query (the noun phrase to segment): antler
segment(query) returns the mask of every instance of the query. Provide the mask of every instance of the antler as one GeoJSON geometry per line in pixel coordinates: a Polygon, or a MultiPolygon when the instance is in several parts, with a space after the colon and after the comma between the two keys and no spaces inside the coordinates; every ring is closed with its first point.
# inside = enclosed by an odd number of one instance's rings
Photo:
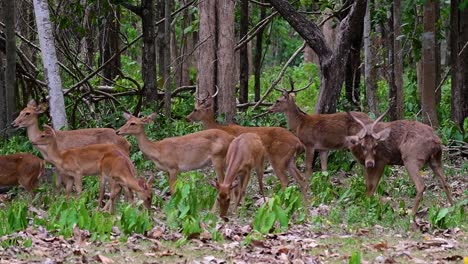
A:
{"type": "Polygon", "coordinates": [[[377,139],[378,139],[379,136],[376,135],[376,133],[374,133],[374,126],[388,113],[389,109],[387,109],[384,113],[379,116],[372,124],[370,128],[370,131],[373,137],[377,139]]]}
{"type": "Polygon", "coordinates": [[[349,115],[358,123],[361,125],[365,132],[363,135],[366,135],[367,133],[367,128],[365,124],[358,118],[354,116],[351,112],[347,112],[348,114],[349,115]]]}
{"type": "Polygon", "coordinates": [[[209,94],[204,98],[203,99],[198,97],[197,95],[198,93],[198,84],[196,87],[195,95],[194,95],[197,100],[200,101],[205,101],[207,98],[208,100],[209,94]]]}
{"type": "Polygon", "coordinates": [[[211,98],[215,98],[217,95],[219,91],[219,89],[217,85],[215,85],[216,91],[211,97],[211,98]]]}

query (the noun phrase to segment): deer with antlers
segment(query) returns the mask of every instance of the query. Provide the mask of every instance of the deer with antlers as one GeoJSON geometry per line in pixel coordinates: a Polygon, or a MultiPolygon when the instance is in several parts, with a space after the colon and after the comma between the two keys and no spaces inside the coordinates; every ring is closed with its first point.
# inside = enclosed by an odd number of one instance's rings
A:
{"type": "Polygon", "coordinates": [[[208,94],[203,98],[196,97],[196,102],[194,110],[187,116],[187,121],[192,122],[202,122],[204,129],[220,129],[234,136],[238,136],[244,133],[253,133],[259,136],[265,149],[267,158],[272,166],[275,173],[279,179],[283,188],[287,187],[288,182],[287,171],[297,181],[304,196],[307,194],[307,180],[302,176],[295,163],[295,154],[303,151],[304,147],[300,140],[285,128],[277,127],[246,127],[233,124],[227,125],[222,125],[217,123],[214,117],[214,99],[218,93],[218,87],[217,90],[213,95],[208,94]]]}
{"type": "Polygon", "coordinates": [[[373,122],[369,124],[364,123],[360,118],[353,113],[349,113],[349,116],[355,120],[362,128],[359,132],[346,138],[348,146],[354,156],[365,168],[365,178],[367,194],[369,196],[373,195],[378,185],[386,165],[404,165],[408,172],[410,178],[415,185],[417,193],[412,210],[413,214],[413,227],[417,227],[415,219],[417,210],[425,189],[425,185],[419,171],[424,164],[428,163],[430,167],[438,178],[439,182],[446,194],[448,201],[453,204],[452,196],[443,174],[441,158],[442,154],[442,142],[435,134],[431,127],[416,121],[400,120],[386,123],[380,122],[386,113],[386,111],[373,122]]]}
{"type": "MultiPolygon", "coordinates": [[[[307,114],[300,109],[296,104],[295,99],[295,93],[299,92],[307,87],[294,91],[294,86],[292,85],[291,90],[277,89],[282,92],[282,96],[278,98],[272,107],[268,111],[271,113],[285,113],[289,129],[293,131],[305,146],[306,150],[306,159],[305,157],[306,168],[305,173],[308,178],[312,172],[315,151],[318,150],[320,154],[321,168],[323,171],[327,170],[327,165],[328,151],[332,150],[345,148],[346,136],[354,135],[362,128],[357,122],[346,113],[322,114],[307,114]]],[[[353,112],[353,114],[360,118],[364,122],[369,123],[373,121],[364,113],[360,112],[353,112]]]]}
{"type": "MultiPolygon", "coordinates": [[[[122,137],[115,134],[115,130],[108,128],[88,128],[90,129],[85,129],[61,131],[55,131],[56,135],[57,143],[59,149],[62,150],[70,148],[80,147],[93,144],[104,143],[109,143],[114,144],[124,151],[128,155],[130,148],[130,144],[122,137]]],[[[18,128],[26,128],[28,137],[31,142],[41,134],[38,124],[38,115],[44,112],[43,108],[34,101],[36,100],[30,100],[26,107],[22,110],[17,118],[13,121],[12,126],[18,128]]],[[[36,148],[42,155],[46,161],[51,162],[48,154],[42,146],[37,145],[36,148]]],[[[62,184],[62,178],[60,174],[56,174],[56,187],[58,191],[62,184]]],[[[126,192],[127,199],[130,199],[131,194],[126,192]]]]}
{"type": "MultiPolygon", "coordinates": [[[[74,182],[78,193],[82,192],[82,177],[89,175],[101,175],[101,189],[108,179],[111,183],[111,197],[109,201],[111,204],[104,207],[113,209],[114,200],[120,190],[120,186],[124,186],[137,192],[138,196],[144,201],[144,205],[149,209],[151,204],[152,192],[150,185],[152,177],[147,182],[142,179],[138,180],[135,177],[135,169],[127,154],[121,149],[113,144],[95,144],[63,150],[59,149],[57,143],[57,132],[50,126],[44,125],[44,131],[37,138],[32,141],[32,144],[39,147],[47,152],[50,162],[56,166],[66,185],[66,194],[69,195],[74,182]]],[[[100,206],[103,198],[100,193],[99,202],[100,206]]]]}
{"type": "Polygon", "coordinates": [[[122,135],[133,135],[137,138],[138,145],[143,154],[154,162],[157,167],[169,174],[169,182],[171,193],[175,192],[175,184],[178,172],[189,171],[203,168],[212,164],[216,172],[218,181],[222,182],[224,179],[224,165],[226,153],[230,143],[235,138],[222,130],[214,129],[207,130],[177,137],[167,138],[159,141],[153,142],[148,139],[144,130],[144,125],[152,122],[156,116],[156,112],[148,116],[139,118],[124,112],[124,117],[127,121],[121,128],[117,130],[117,134],[122,135]]]}

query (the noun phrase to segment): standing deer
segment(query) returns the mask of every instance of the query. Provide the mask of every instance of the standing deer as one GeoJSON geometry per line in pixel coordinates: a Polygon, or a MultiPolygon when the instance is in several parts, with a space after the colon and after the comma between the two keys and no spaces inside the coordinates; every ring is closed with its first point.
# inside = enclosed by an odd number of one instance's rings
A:
{"type": "Polygon", "coordinates": [[[304,196],[307,194],[307,180],[302,176],[295,163],[295,154],[303,151],[304,147],[300,140],[285,128],[277,127],[246,127],[232,124],[230,125],[221,125],[217,123],[214,117],[213,103],[214,99],[218,92],[212,95],[208,94],[205,98],[197,98],[194,110],[187,116],[187,121],[198,122],[202,122],[204,129],[220,129],[234,136],[238,136],[244,133],[254,133],[258,135],[262,141],[264,147],[269,161],[275,173],[279,179],[283,188],[287,187],[289,182],[286,172],[287,170],[298,183],[304,196]]]}
{"type": "MultiPolygon", "coordinates": [[[[144,181],[135,179],[135,169],[129,158],[122,149],[113,144],[94,144],[81,147],[59,150],[57,143],[57,134],[55,130],[49,126],[44,125],[44,131],[37,138],[32,141],[32,144],[39,147],[47,152],[50,162],[55,165],[59,173],[64,177],[63,179],[66,185],[66,194],[69,195],[74,182],[78,195],[82,190],[82,177],[88,175],[100,175],[101,188],[102,190],[107,179],[111,181],[111,202],[116,197],[115,190],[119,184],[137,192],[138,196],[143,200],[146,207],[150,208],[152,195],[152,191],[149,184],[152,178],[145,183],[144,181]]],[[[98,204],[101,205],[103,197],[103,193],[101,191],[98,204]]]]}
{"type": "MultiPolygon", "coordinates": [[[[102,143],[111,143],[116,145],[124,151],[128,155],[130,148],[130,144],[122,137],[116,135],[115,130],[108,128],[91,128],[89,129],[85,129],[61,131],[55,131],[57,140],[58,148],[62,150],[70,148],[86,146],[87,145],[102,143]]],[[[38,137],[41,133],[38,124],[38,115],[44,112],[44,110],[36,104],[35,100],[30,100],[26,107],[22,110],[17,118],[13,121],[12,126],[19,128],[26,128],[29,140],[32,141],[38,137]]],[[[48,153],[40,146],[36,146],[36,148],[42,155],[46,161],[50,162],[48,153]]],[[[59,172],[56,176],[56,187],[58,191],[62,184],[62,178],[59,172]]],[[[127,199],[129,199],[130,194],[126,192],[127,199]]]]}
{"type": "Polygon", "coordinates": [[[260,192],[264,198],[263,187],[263,179],[265,150],[259,135],[252,133],[244,133],[235,138],[231,143],[227,152],[226,159],[226,165],[227,167],[224,181],[220,182],[211,180],[210,183],[218,192],[217,200],[220,206],[220,216],[225,219],[229,208],[231,197],[231,190],[235,190],[233,194],[235,208],[237,209],[245,193],[246,188],[250,179],[251,170],[254,168],[256,169],[260,192]]]}
{"type": "MultiPolygon", "coordinates": [[[[306,159],[305,157],[306,169],[305,173],[308,178],[312,172],[315,150],[318,150],[320,154],[321,168],[323,171],[327,170],[327,165],[328,151],[332,150],[345,148],[345,136],[355,135],[362,127],[357,123],[346,113],[322,114],[307,114],[300,109],[296,104],[295,99],[295,93],[301,90],[294,91],[293,88],[289,91],[282,89],[277,89],[282,92],[282,96],[276,100],[275,104],[268,111],[274,113],[280,112],[285,113],[287,120],[289,129],[292,130],[305,146],[306,150],[306,159]]],[[[368,123],[373,121],[364,113],[360,112],[353,112],[353,114],[360,118],[363,122],[368,123]]]]}
{"type": "Polygon", "coordinates": [[[348,146],[354,156],[361,164],[365,166],[365,178],[367,194],[369,196],[374,194],[386,165],[404,165],[408,172],[410,178],[416,186],[417,193],[412,210],[413,214],[413,227],[416,227],[416,213],[423,195],[425,189],[425,185],[419,171],[424,164],[428,163],[438,179],[447,196],[448,201],[453,204],[452,196],[444,177],[442,169],[441,157],[442,153],[442,145],[441,141],[435,134],[431,127],[416,121],[401,120],[385,123],[380,121],[386,113],[386,112],[380,116],[371,124],[366,124],[357,116],[353,113],[348,114],[363,128],[355,135],[347,137],[348,146]]]}
{"type": "Polygon", "coordinates": [[[218,181],[223,181],[224,177],[224,163],[227,150],[234,137],[221,130],[212,129],[182,136],[168,138],[158,141],[153,142],[148,139],[144,130],[144,125],[150,123],[156,116],[156,112],[146,117],[138,118],[128,113],[124,113],[124,118],[128,121],[121,128],[117,130],[117,134],[122,135],[135,135],[140,149],[144,155],[153,161],[157,168],[161,169],[169,174],[169,182],[171,193],[175,192],[175,184],[178,172],[189,171],[203,168],[212,164],[216,172],[218,181]]]}
{"type": "Polygon", "coordinates": [[[37,187],[39,179],[44,173],[45,169],[45,161],[29,153],[16,153],[18,154],[6,155],[0,156],[0,186],[14,186],[19,184],[25,188],[31,195],[33,197],[34,195],[33,190],[37,187]]]}

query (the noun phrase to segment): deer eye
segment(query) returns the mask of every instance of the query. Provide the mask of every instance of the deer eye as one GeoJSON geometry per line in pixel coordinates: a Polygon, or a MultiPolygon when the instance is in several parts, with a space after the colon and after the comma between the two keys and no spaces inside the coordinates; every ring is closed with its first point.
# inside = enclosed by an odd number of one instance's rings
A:
{"type": "Polygon", "coordinates": [[[41,135],[41,138],[44,138],[45,136],[46,135],[41,135]]]}
{"type": "Polygon", "coordinates": [[[136,124],[133,122],[129,124],[132,126],[136,124]]]}
{"type": "Polygon", "coordinates": [[[28,112],[26,113],[24,114],[26,115],[30,115],[30,113],[28,112]]]}
{"type": "Polygon", "coordinates": [[[199,109],[194,109],[194,112],[197,112],[198,110],[199,109]]]}

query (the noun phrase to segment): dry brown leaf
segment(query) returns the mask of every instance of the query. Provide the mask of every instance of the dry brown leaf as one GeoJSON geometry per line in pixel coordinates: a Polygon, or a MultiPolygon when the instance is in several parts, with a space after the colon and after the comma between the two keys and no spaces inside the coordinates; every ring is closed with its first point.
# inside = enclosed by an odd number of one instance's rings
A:
{"type": "Polygon", "coordinates": [[[102,262],[100,263],[109,264],[113,264],[114,262],[113,260],[107,257],[100,254],[96,256],[96,260],[102,262]]]}

